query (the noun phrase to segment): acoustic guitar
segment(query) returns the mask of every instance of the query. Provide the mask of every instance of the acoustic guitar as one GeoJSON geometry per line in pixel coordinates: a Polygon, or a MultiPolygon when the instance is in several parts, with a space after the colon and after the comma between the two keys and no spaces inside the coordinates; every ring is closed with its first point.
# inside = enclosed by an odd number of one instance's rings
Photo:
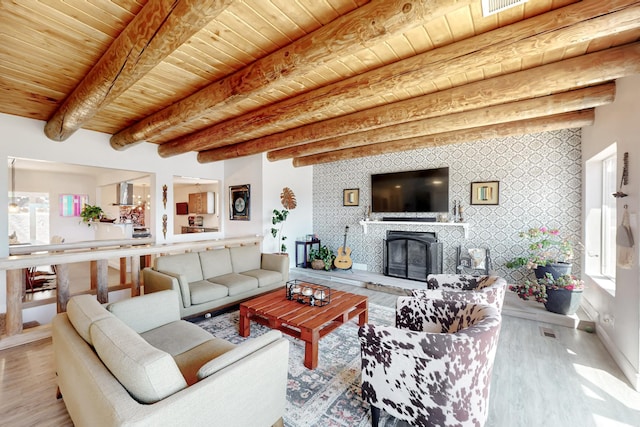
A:
{"type": "Polygon", "coordinates": [[[334,260],[334,264],[337,268],[342,269],[350,269],[353,263],[350,257],[351,252],[350,248],[346,246],[347,242],[347,233],[349,229],[349,225],[345,227],[344,241],[343,246],[338,248],[338,254],[334,260]]]}

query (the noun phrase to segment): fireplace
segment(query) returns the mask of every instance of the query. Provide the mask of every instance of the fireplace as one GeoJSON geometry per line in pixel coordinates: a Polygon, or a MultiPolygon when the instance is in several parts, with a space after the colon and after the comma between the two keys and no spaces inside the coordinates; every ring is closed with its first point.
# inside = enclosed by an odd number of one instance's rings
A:
{"type": "Polygon", "coordinates": [[[387,235],[384,241],[384,266],[383,271],[385,275],[402,278],[421,281],[426,281],[427,275],[442,273],[443,269],[442,265],[443,247],[442,243],[438,242],[436,233],[430,232],[387,231],[387,235]]]}

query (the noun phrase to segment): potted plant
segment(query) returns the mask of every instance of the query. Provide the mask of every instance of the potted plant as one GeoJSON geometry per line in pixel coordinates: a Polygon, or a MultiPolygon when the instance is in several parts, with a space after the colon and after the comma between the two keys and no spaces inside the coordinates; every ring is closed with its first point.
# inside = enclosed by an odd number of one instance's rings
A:
{"type": "Polygon", "coordinates": [[[334,261],[336,257],[333,252],[325,245],[324,245],[317,249],[313,248],[309,251],[309,257],[313,269],[323,269],[328,271],[331,270],[334,261]]]}
{"type": "Polygon", "coordinates": [[[288,238],[282,234],[284,223],[288,217],[289,211],[294,209],[297,205],[295,195],[291,189],[285,186],[280,196],[282,206],[285,208],[281,210],[273,209],[272,224],[276,226],[280,223],[279,227],[272,227],[270,231],[273,237],[278,239],[278,246],[281,253],[286,253],[286,246],[283,241],[288,238]]]}
{"type": "Polygon", "coordinates": [[[82,222],[85,222],[90,227],[92,222],[99,221],[103,217],[104,213],[101,207],[85,204],[80,214],[82,222]]]}
{"type": "Polygon", "coordinates": [[[575,276],[568,274],[562,275],[556,278],[550,273],[546,273],[544,277],[533,280],[528,280],[521,284],[510,285],[509,289],[517,294],[521,299],[526,300],[533,299],[538,302],[543,303],[548,311],[560,314],[571,315],[576,312],[580,304],[584,287],[584,282],[575,276]]]}
{"type": "Polygon", "coordinates": [[[519,236],[528,240],[528,247],[529,253],[525,256],[516,257],[505,264],[509,268],[514,268],[525,267],[528,269],[533,269],[537,278],[545,278],[547,273],[551,273],[553,277],[557,277],[571,273],[571,265],[569,262],[573,257],[573,250],[571,242],[568,239],[561,237],[559,230],[543,226],[538,228],[532,228],[526,231],[519,233],[519,236]]]}

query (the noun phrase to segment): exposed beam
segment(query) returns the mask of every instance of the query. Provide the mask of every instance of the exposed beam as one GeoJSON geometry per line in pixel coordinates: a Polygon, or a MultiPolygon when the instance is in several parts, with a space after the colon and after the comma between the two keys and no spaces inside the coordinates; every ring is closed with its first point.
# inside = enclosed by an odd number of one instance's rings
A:
{"type": "Polygon", "coordinates": [[[579,111],[550,116],[467,129],[388,142],[365,146],[294,158],[293,165],[299,167],[390,153],[474,141],[510,136],[523,135],[562,129],[575,128],[592,125],[596,116],[593,109],[579,111]]]}
{"type": "Polygon", "coordinates": [[[287,158],[298,157],[355,147],[442,133],[459,130],[541,117],[592,108],[613,102],[615,95],[615,83],[608,83],[603,85],[498,105],[480,109],[404,123],[329,139],[279,150],[269,153],[268,158],[273,161],[287,158]]]}
{"type": "Polygon", "coordinates": [[[47,122],[44,131],[47,137],[56,141],[64,141],[99,111],[119,96],[171,53],[200,30],[228,6],[234,0],[183,0],[179,1],[149,0],[141,10],[114,41],[103,55],[47,122]]]}
{"type": "Polygon", "coordinates": [[[285,79],[291,79],[311,72],[319,66],[335,58],[356,53],[424,23],[429,20],[470,4],[473,0],[375,0],[301,38],[285,47],[210,85],[190,96],[150,116],[112,136],[110,145],[117,149],[122,149],[133,143],[146,139],[158,132],[198,118],[215,110],[229,109],[251,96],[266,94],[285,79]]]}
{"type": "Polygon", "coordinates": [[[635,6],[629,7],[629,1],[604,2],[591,0],[572,5],[477,36],[454,43],[300,95],[223,122],[163,144],[158,150],[161,156],[167,156],[219,147],[264,136],[266,128],[289,128],[316,121],[318,117],[330,117],[332,111],[350,110],[349,105],[355,101],[368,103],[379,102],[381,93],[397,93],[420,82],[431,81],[436,77],[451,76],[520,56],[537,54],[542,46],[548,51],[586,42],[632,28],[640,28],[640,2],[634,2],[635,6]]]}
{"type": "Polygon", "coordinates": [[[617,78],[640,73],[640,43],[634,43],[610,49],[514,73],[472,83],[347,115],[234,145],[200,152],[197,159],[202,163],[250,155],[260,152],[269,151],[373,129],[409,121],[418,120],[506,103],[507,102],[556,93],[613,80],[617,78]]]}

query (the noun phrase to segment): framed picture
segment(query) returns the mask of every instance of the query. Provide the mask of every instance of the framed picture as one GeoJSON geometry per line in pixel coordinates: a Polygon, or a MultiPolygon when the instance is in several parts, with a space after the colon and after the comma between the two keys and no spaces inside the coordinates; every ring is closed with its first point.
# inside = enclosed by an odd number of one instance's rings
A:
{"type": "Polygon", "coordinates": [[[60,194],[60,199],[59,203],[60,209],[60,216],[80,216],[81,211],[85,204],[88,204],[89,200],[89,196],[85,194],[60,194]]]}
{"type": "Polygon", "coordinates": [[[499,181],[486,181],[484,182],[471,182],[471,192],[470,205],[499,205],[499,181]]]}
{"type": "Polygon", "coordinates": [[[229,188],[230,194],[229,198],[230,204],[230,220],[243,220],[247,221],[250,220],[250,184],[245,185],[231,186],[229,188]]]}
{"type": "Polygon", "coordinates": [[[355,188],[357,189],[344,189],[343,192],[343,206],[358,206],[359,204],[359,189],[355,188]]]}

